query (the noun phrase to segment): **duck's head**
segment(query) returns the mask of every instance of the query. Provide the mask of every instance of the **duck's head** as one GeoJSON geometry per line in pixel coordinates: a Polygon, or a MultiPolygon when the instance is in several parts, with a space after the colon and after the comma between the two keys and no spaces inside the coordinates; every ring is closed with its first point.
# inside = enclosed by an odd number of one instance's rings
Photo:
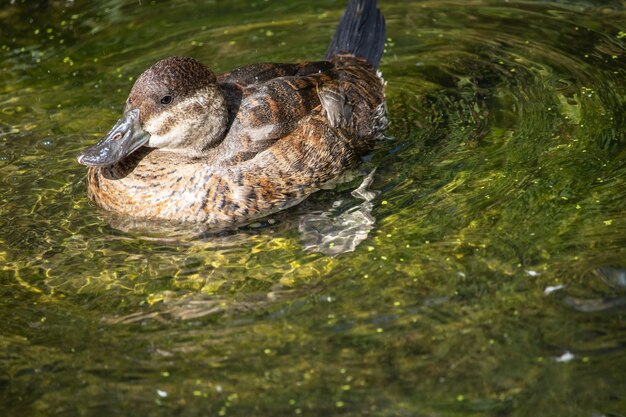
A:
{"type": "Polygon", "coordinates": [[[136,81],[126,102],[124,113],[104,139],[86,150],[78,158],[78,163],[89,166],[109,166],[121,160],[142,146],[183,153],[191,157],[198,157],[223,137],[227,125],[228,115],[223,96],[217,84],[215,75],[206,67],[192,58],[180,57],[171,57],[159,61],[143,73],[136,81]]]}

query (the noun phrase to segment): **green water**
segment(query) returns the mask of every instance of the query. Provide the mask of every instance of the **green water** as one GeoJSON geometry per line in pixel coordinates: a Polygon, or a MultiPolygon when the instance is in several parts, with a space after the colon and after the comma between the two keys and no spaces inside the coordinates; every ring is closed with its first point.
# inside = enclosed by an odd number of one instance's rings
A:
{"type": "Polygon", "coordinates": [[[0,416],[586,416],[626,416],[626,124],[626,9],[624,1],[379,1],[387,22],[389,40],[381,69],[388,83],[389,138],[362,163],[364,173],[376,168],[371,189],[379,193],[368,209],[370,232],[354,251],[329,256],[309,247],[298,225],[304,216],[326,213],[327,218],[339,218],[362,203],[350,193],[360,180],[315,194],[309,200],[257,227],[195,239],[169,238],[167,231],[130,231],[87,201],[84,169],[74,157],[114,125],[133,80],[157,59],[173,54],[191,55],[220,72],[251,62],[320,59],[344,7],[345,1],[184,1],[114,0],[91,2],[17,0],[0,5],[0,416]]]}

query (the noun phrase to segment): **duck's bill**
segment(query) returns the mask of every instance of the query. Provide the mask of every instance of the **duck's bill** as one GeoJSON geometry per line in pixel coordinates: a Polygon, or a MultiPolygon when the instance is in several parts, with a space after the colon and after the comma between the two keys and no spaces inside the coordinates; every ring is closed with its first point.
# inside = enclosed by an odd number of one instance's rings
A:
{"type": "Polygon", "coordinates": [[[77,157],[78,162],[83,165],[96,167],[109,166],[121,160],[148,142],[150,135],[141,128],[139,117],[139,109],[134,109],[125,112],[108,134],[99,142],[86,150],[77,157]]]}

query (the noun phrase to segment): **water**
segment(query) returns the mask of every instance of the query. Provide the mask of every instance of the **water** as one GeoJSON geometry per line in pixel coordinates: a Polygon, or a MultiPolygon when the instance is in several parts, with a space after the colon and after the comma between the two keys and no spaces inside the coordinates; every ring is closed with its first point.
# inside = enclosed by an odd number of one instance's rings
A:
{"type": "Polygon", "coordinates": [[[390,36],[381,69],[388,82],[389,139],[368,157],[360,171],[373,174],[371,203],[351,194],[363,178],[318,193],[304,203],[255,227],[192,239],[162,231],[128,230],[120,221],[94,207],[86,198],[85,171],[73,158],[115,124],[133,80],[157,59],[174,54],[193,56],[220,72],[251,62],[321,58],[345,4],[334,0],[307,3],[284,1],[15,1],[0,5],[0,414],[6,416],[116,415],[135,416],[280,415],[417,416],[626,416],[626,367],[624,317],[626,301],[625,71],[626,13],[623,1],[501,1],[441,2],[381,0],[390,36]],[[358,236],[353,253],[334,249],[302,231],[303,217],[318,227],[320,215],[330,220],[318,230],[334,230],[347,215],[351,222],[340,234],[358,236]]]}

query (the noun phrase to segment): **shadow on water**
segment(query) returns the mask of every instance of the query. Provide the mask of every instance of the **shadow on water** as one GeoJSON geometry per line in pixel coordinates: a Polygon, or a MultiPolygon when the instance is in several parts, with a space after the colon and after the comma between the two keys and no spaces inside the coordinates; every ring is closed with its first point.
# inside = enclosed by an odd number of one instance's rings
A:
{"type": "Polygon", "coordinates": [[[157,59],[173,54],[193,56],[221,72],[250,62],[313,59],[322,56],[345,2],[198,2],[120,1],[91,2],[15,0],[0,6],[0,333],[0,414],[5,415],[271,415],[622,416],[625,408],[624,262],[626,241],[624,109],[626,14],[623,2],[379,1],[390,31],[381,69],[388,83],[389,137],[360,167],[363,172],[375,171],[367,188],[377,194],[357,193],[364,176],[316,193],[300,205],[239,229],[200,234],[186,230],[150,230],[100,211],[87,201],[84,168],[74,163],[77,154],[111,128],[135,78],[157,59]]]}

